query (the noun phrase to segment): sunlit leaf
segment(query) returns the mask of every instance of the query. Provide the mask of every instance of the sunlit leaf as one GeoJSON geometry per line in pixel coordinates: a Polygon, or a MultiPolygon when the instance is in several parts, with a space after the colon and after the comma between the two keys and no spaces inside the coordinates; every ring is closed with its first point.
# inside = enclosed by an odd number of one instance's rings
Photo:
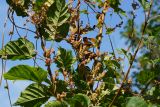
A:
{"type": "Polygon", "coordinates": [[[66,102],[62,101],[52,101],[48,102],[45,106],[46,107],[68,107],[68,104],[66,102]]]}
{"type": "Polygon", "coordinates": [[[89,106],[91,102],[88,96],[83,94],[76,94],[71,100],[69,103],[70,103],[71,107],[77,107],[75,106],[82,107],[88,107],[89,106]]]}
{"type": "Polygon", "coordinates": [[[8,72],[4,74],[4,78],[10,80],[29,80],[40,83],[46,79],[47,77],[47,71],[46,71],[39,67],[33,67],[26,65],[17,65],[19,66],[15,66],[11,68],[8,72]]]}
{"type": "Polygon", "coordinates": [[[39,107],[43,104],[50,98],[50,93],[49,95],[48,89],[45,85],[39,84],[32,84],[30,85],[23,91],[18,99],[14,105],[17,106],[19,105],[23,107],[39,107]]]}
{"type": "Polygon", "coordinates": [[[56,1],[54,0],[36,0],[36,1],[33,8],[34,11],[41,11],[42,6],[44,5],[48,7],[49,7],[56,1]]]}
{"type": "Polygon", "coordinates": [[[148,105],[144,100],[143,98],[139,97],[131,97],[128,102],[127,101],[126,107],[148,107],[148,105]]]}
{"type": "Polygon", "coordinates": [[[4,60],[6,56],[7,59],[14,60],[24,60],[33,58],[36,54],[36,52],[35,52],[33,43],[24,38],[19,38],[19,39],[15,41],[11,41],[6,44],[3,49],[4,50],[0,50],[0,58],[4,58],[4,60]]]}
{"type": "MultiPolygon", "coordinates": [[[[67,36],[69,29],[69,24],[67,22],[68,18],[69,20],[70,14],[68,12],[68,7],[65,2],[65,0],[56,0],[51,6],[48,11],[47,14],[47,23],[46,27],[47,26],[45,30],[47,30],[45,31],[49,34],[49,38],[53,40],[57,40],[55,41],[60,42],[63,38],[67,36]]],[[[44,37],[46,38],[45,35],[44,37]]]]}
{"type": "Polygon", "coordinates": [[[56,62],[58,69],[59,67],[61,71],[64,70],[70,70],[72,65],[74,64],[75,60],[75,59],[72,54],[72,51],[67,50],[61,47],[59,47],[57,57],[55,60],[55,64],[56,62]]]}

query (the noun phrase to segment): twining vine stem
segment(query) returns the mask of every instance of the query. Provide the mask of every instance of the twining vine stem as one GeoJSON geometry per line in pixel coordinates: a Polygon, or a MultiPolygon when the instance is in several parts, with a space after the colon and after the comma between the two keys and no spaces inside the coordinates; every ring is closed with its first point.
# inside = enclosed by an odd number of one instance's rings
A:
{"type": "MultiPolygon", "coordinates": [[[[3,57],[2,59],[2,72],[0,82],[0,86],[1,86],[3,74],[6,70],[6,66],[7,62],[6,64],[7,60],[4,61],[3,57]]],[[[9,85],[7,80],[5,80],[6,84],[6,87],[8,95],[10,106],[12,107],[12,103],[10,93],[9,85]]],[[[5,30],[2,32],[2,50],[4,47],[4,38],[5,40],[4,35],[5,30]]],[[[6,28],[7,20],[8,19],[7,17],[4,23],[4,29],[6,28]]],[[[5,50],[5,55],[6,53],[6,48],[5,50]]]]}
{"type": "Polygon", "coordinates": [[[134,54],[132,59],[131,60],[129,67],[125,76],[121,84],[119,89],[118,90],[117,94],[114,95],[116,96],[114,96],[112,101],[109,106],[109,107],[113,107],[112,106],[114,103],[116,99],[120,93],[122,88],[126,81],[130,72],[134,61],[138,52],[142,46],[143,44],[144,36],[146,28],[148,23],[147,23],[149,19],[151,10],[153,4],[153,0],[151,0],[150,3],[150,7],[148,11],[148,13],[147,17],[145,13],[145,19],[144,26],[142,32],[142,34],[140,35],[142,35],[137,47],[134,54]]]}
{"type": "MultiPolygon", "coordinates": [[[[38,29],[37,27],[38,31],[37,33],[39,34],[36,34],[40,37],[41,41],[41,47],[44,52],[46,52],[45,43],[42,35],[40,31],[41,30],[39,25],[38,27],[37,25],[38,29]]],[[[47,65],[47,70],[50,77],[50,79],[52,83],[53,86],[54,81],[52,77],[53,76],[52,73],[51,69],[51,65],[49,65],[51,64],[47,65]]],[[[51,59],[51,58],[50,57],[50,59],[51,59]]]]}
{"type": "Polygon", "coordinates": [[[13,17],[13,13],[11,17],[10,15],[11,11],[12,12],[10,8],[8,10],[8,18],[13,25],[15,26],[17,32],[18,34],[18,29],[17,28],[21,29],[32,32],[32,33],[36,34],[36,32],[27,28],[26,28],[19,26],[16,24],[15,23],[13,17]]]}

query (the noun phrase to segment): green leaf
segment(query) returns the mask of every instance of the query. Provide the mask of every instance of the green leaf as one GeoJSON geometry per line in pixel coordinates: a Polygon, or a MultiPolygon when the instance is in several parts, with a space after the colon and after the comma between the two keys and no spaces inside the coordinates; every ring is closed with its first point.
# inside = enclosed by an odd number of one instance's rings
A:
{"type": "Polygon", "coordinates": [[[83,94],[79,94],[81,93],[77,94],[73,97],[69,103],[70,103],[71,107],[88,107],[89,106],[91,102],[88,96],[83,94]]]}
{"type": "Polygon", "coordinates": [[[105,89],[109,89],[112,90],[113,89],[115,85],[115,81],[114,78],[110,77],[106,77],[104,78],[105,84],[105,89]]]}
{"type": "Polygon", "coordinates": [[[137,78],[138,82],[142,84],[146,84],[148,81],[152,80],[155,76],[154,72],[149,70],[150,71],[144,70],[146,71],[141,71],[137,74],[137,78]]]}
{"type": "Polygon", "coordinates": [[[81,10],[80,13],[87,14],[88,14],[88,12],[85,8],[84,10],[81,10]]]}
{"type": "Polygon", "coordinates": [[[14,105],[14,106],[18,106],[19,105],[25,107],[39,107],[43,104],[50,98],[50,93],[49,95],[48,89],[45,85],[39,84],[32,84],[30,85],[23,91],[18,99],[14,105]]]}
{"type": "Polygon", "coordinates": [[[63,48],[59,47],[57,57],[55,60],[55,64],[56,63],[58,68],[60,68],[61,72],[63,70],[70,71],[72,65],[74,64],[75,60],[75,59],[72,54],[72,51],[69,51],[63,48]]]}
{"type": "Polygon", "coordinates": [[[7,59],[14,60],[24,60],[32,58],[36,55],[36,52],[35,52],[33,43],[24,38],[19,38],[18,40],[14,41],[12,41],[8,42],[2,50],[0,50],[0,58],[5,58],[6,55],[7,59]]]}
{"type": "Polygon", "coordinates": [[[26,65],[19,65],[17,66],[16,66],[12,68],[6,73],[4,74],[4,78],[10,80],[29,80],[40,83],[45,80],[46,80],[47,76],[47,71],[46,71],[39,67],[33,67],[26,65]]]}
{"type": "Polygon", "coordinates": [[[160,98],[160,84],[159,86],[157,85],[158,86],[153,86],[152,88],[147,91],[147,95],[146,99],[149,100],[151,100],[149,101],[154,103],[152,104],[157,104],[155,103],[160,104],[159,100],[160,98]]]}
{"type": "Polygon", "coordinates": [[[148,10],[150,6],[150,2],[147,1],[149,0],[138,0],[143,7],[145,11],[146,10],[147,11],[148,10]]]}
{"type": "Polygon", "coordinates": [[[33,6],[33,10],[37,12],[43,11],[42,10],[42,6],[44,6],[44,5],[48,7],[49,7],[56,1],[54,0],[36,0],[35,4],[33,6]]]}
{"type": "Polygon", "coordinates": [[[6,0],[7,3],[12,7],[15,12],[16,12],[17,16],[22,16],[23,17],[28,16],[27,11],[28,7],[29,9],[30,0],[6,0]]]}
{"type": "Polygon", "coordinates": [[[55,40],[58,42],[59,42],[64,38],[67,36],[69,29],[69,24],[67,22],[68,18],[69,20],[70,14],[68,12],[68,7],[65,2],[65,0],[56,0],[53,4],[49,9],[47,13],[47,23],[46,27],[47,26],[45,30],[47,30],[45,31],[49,34],[49,38],[47,36],[47,40],[48,39],[51,38],[49,39],[55,40]]]}
{"type": "Polygon", "coordinates": [[[50,101],[52,102],[48,102],[45,106],[46,107],[68,107],[68,104],[64,101],[50,101]]]}
{"type": "Polygon", "coordinates": [[[127,101],[126,107],[148,107],[148,105],[144,100],[143,98],[139,97],[131,97],[128,102],[127,101]]]}
{"type": "Polygon", "coordinates": [[[152,16],[150,19],[149,17],[148,24],[151,23],[153,22],[151,21],[155,21],[159,19],[160,19],[160,15],[154,15],[156,16],[152,16]]]}
{"type": "Polygon", "coordinates": [[[118,50],[118,53],[126,56],[129,61],[133,60],[132,59],[132,54],[126,50],[122,48],[123,49],[118,50]]]}
{"type": "Polygon", "coordinates": [[[120,69],[121,66],[120,65],[118,61],[114,60],[110,60],[113,65],[119,69],[120,69]]]}
{"type": "Polygon", "coordinates": [[[85,78],[86,75],[80,73],[79,74],[77,70],[73,75],[73,80],[75,85],[79,91],[80,92],[87,90],[91,89],[90,88],[86,81],[86,76],[85,78]]]}
{"type": "Polygon", "coordinates": [[[68,91],[67,87],[68,85],[65,81],[61,80],[57,80],[56,87],[56,92],[58,93],[67,92],[68,91]]]}
{"type": "Polygon", "coordinates": [[[120,7],[119,9],[120,1],[121,0],[108,0],[110,7],[113,8],[116,13],[121,13],[126,11],[123,11],[120,7]]]}
{"type": "Polygon", "coordinates": [[[106,34],[109,35],[114,32],[115,29],[113,28],[107,28],[106,30],[106,34]]]}

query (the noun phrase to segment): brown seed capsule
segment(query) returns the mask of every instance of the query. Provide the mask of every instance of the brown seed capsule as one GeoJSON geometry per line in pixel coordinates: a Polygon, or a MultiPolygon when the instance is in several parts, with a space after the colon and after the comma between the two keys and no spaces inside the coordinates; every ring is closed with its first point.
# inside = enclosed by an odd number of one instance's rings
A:
{"type": "Polygon", "coordinates": [[[56,71],[55,72],[56,77],[60,74],[58,73],[60,72],[56,71]]]}
{"type": "Polygon", "coordinates": [[[57,100],[61,100],[61,95],[59,94],[57,94],[57,100]]]}
{"type": "Polygon", "coordinates": [[[101,77],[102,75],[102,79],[106,74],[106,72],[102,72],[101,77]]]}
{"type": "Polygon", "coordinates": [[[56,76],[54,74],[52,77],[53,81],[56,81],[56,76]]]}
{"type": "Polygon", "coordinates": [[[65,76],[66,78],[67,74],[67,71],[64,70],[63,72],[63,76],[65,76]]]}
{"type": "Polygon", "coordinates": [[[52,61],[50,58],[46,58],[46,62],[45,60],[46,66],[47,66],[51,65],[52,61]]]}

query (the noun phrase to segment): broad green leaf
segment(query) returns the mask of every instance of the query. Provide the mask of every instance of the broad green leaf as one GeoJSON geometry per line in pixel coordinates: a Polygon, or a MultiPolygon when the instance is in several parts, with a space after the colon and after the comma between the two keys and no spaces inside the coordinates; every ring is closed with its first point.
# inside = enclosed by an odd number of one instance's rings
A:
{"type": "Polygon", "coordinates": [[[50,101],[52,102],[48,102],[45,106],[46,107],[68,107],[68,104],[64,101],[50,101]]]}
{"type": "Polygon", "coordinates": [[[75,85],[80,92],[81,90],[81,92],[86,90],[90,89],[90,88],[86,81],[82,80],[78,78],[76,79],[74,76],[73,80],[74,78],[75,85]]]}
{"type": "Polygon", "coordinates": [[[153,86],[152,88],[147,91],[147,95],[146,99],[149,100],[151,100],[151,104],[153,101],[153,104],[160,104],[159,100],[160,98],[160,84],[159,86],[157,85],[158,86],[153,86]]]}
{"type": "Polygon", "coordinates": [[[113,66],[117,67],[119,70],[121,66],[120,65],[118,61],[114,60],[109,60],[112,62],[110,63],[114,65],[113,66]]]}
{"type": "Polygon", "coordinates": [[[90,89],[89,85],[87,83],[85,78],[82,77],[84,76],[79,73],[77,71],[75,74],[74,72],[73,79],[74,83],[78,90],[81,92],[85,90],[86,90],[90,89]],[[85,80],[84,81],[84,79],[85,79],[85,80]]]}
{"type": "Polygon", "coordinates": [[[110,77],[106,77],[103,79],[105,83],[105,89],[109,89],[112,90],[113,89],[115,85],[115,81],[114,78],[110,77]]]}
{"type": "Polygon", "coordinates": [[[45,85],[39,84],[32,84],[30,85],[23,91],[18,99],[14,105],[17,106],[19,105],[23,107],[39,107],[43,104],[50,98],[50,93],[49,95],[48,89],[45,85]]]}
{"type": "MultiPolygon", "coordinates": [[[[68,7],[65,2],[65,0],[56,0],[48,10],[47,15],[48,18],[47,19],[46,29],[45,29],[48,34],[49,34],[49,38],[53,40],[57,40],[55,41],[59,42],[64,38],[67,36],[69,29],[69,24],[67,22],[68,18],[69,20],[70,14],[68,12],[68,7]]],[[[45,35],[44,37],[46,38],[45,35]]]]}
{"type": "Polygon", "coordinates": [[[6,73],[4,74],[4,78],[10,80],[29,80],[40,83],[45,80],[46,80],[47,76],[47,71],[46,71],[39,67],[33,67],[26,65],[19,65],[17,66],[16,66],[12,68],[6,73]]]}
{"type": "Polygon", "coordinates": [[[68,91],[67,87],[68,85],[65,81],[61,80],[57,80],[56,87],[56,92],[58,93],[67,92],[68,91]]]}
{"type": "Polygon", "coordinates": [[[71,107],[88,107],[89,106],[91,102],[88,96],[83,94],[79,94],[81,93],[77,94],[73,97],[69,103],[70,103],[71,107]]]}
{"type": "Polygon", "coordinates": [[[32,58],[36,55],[36,53],[34,49],[35,49],[33,43],[24,38],[19,38],[19,39],[15,41],[11,41],[6,44],[3,49],[4,50],[0,50],[0,58],[4,58],[6,57],[7,59],[14,60],[24,60],[32,58]]]}
{"type": "Polygon", "coordinates": [[[131,97],[128,102],[127,101],[126,107],[148,107],[148,105],[144,100],[143,98],[139,97],[131,97]]]}
{"type": "Polygon", "coordinates": [[[149,103],[148,107],[160,107],[160,105],[149,103]]]}
{"type": "Polygon", "coordinates": [[[7,3],[12,7],[15,12],[16,12],[17,16],[22,16],[23,17],[28,16],[27,11],[28,7],[29,9],[30,0],[6,0],[7,3]]]}
{"type": "Polygon", "coordinates": [[[61,71],[64,70],[70,71],[68,70],[70,70],[72,65],[74,64],[75,60],[75,59],[72,54],[72,51],[67,50],[61,47],[59,47],[56,59],[55,60],[55,64],[56,62],[58,69],[59,67],[61,71]]]}
{"type": "Polygon", "coordinates": [[[149,79],[153,79],[155,76],[154,72],[153,71],[149,71],[145,70],[147,71],[140,71],[137,76],[137,79],[139,83],[144,84],[145,84],[149,81],[151,80],[149,79]]]}

